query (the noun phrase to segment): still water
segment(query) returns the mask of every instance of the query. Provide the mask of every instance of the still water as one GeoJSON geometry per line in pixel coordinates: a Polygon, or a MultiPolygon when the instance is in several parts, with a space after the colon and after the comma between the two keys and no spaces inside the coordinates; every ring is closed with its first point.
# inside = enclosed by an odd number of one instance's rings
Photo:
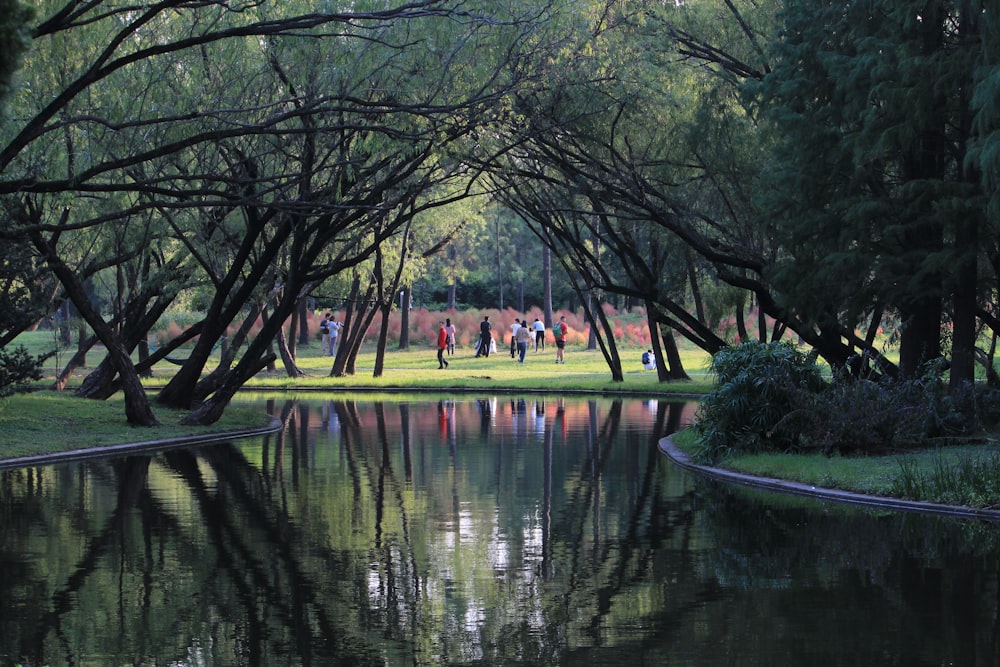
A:
{"type": "Polygon", "coordinates": [[[996,526],[962,520],[859,509],[735,489],[703,481],[673,466],[657,449],[657,439],[690,421],[694,405],[659,401],[580,400],[527,397],[345,399],[341,396],[253,397],[253,402],[282,419],[285,430],[272,436],[154,454],[0,471],[0,665],[482,665],[1000,665],[1000,553],[996,526]]]}

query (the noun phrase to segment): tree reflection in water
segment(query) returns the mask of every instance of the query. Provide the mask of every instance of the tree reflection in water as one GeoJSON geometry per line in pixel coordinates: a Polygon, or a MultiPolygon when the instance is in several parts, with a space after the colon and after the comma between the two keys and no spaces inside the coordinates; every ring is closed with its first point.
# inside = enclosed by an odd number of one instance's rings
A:
{"type": "Polygon", "coordinates": [[[931,664],[945,656],[962,656],[965,664],[992,664],[997,565],[992,537],[963,523],[784,502],[698,482],[662,458],[655,441],[690,419],[692,407],[681,403],[493,396],[474,399],[352,401],[315,398],[264,401],[285,427],[272,437],[155,454],[0,472],[0,591],[7,606],[0,619],[0,664],[326,665],[331,664],[618,664],[630,660],[669,664],[851,664],[881,655],[880,664],[931,664]],[[918,622],[936,610],[940,633],[928,633],[918,622]]]}

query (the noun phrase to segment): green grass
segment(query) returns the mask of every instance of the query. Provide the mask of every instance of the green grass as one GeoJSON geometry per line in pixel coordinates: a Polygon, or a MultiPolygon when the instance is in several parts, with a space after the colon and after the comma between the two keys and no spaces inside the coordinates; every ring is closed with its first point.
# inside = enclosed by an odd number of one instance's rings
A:
{"type": "Polygon", "coordinates": [[[131,427],[126,423],[124,405],[119,396],[105,401],[92,401],[50,391],[39,391],[30,393],[14,395],[0,401],[0,459],[5,459],[46,454],[99,446],[227,432],[262,427],[268,423],[268,418],[261,411],[237,408],[228,409],[220,421],[210,427],[181,426],[180,421],[186,412],[154,408],[161,425],[153,428],[131,427]]]}
{"type": "Polygon", "coordinates": [[[504,350],[487,358],[476,358],[469,349],[457,349],[455,355],[448,357],[449,368],[439,370],[435,350],[411,348],[407,351],[387,350],[382,376],[373,378],[375,355],[373,351],[360,353],[355,374],[349,377],[329,377],[332,358],[318,355],[318,346],[298,350],[297,364],[307,374],[307,378],[289,379],[280,365],[276,371],[261,373],[246,384],[246,388],[293,388],[305,386],[326,389],[370,388],[381,389],[428,389],[433,390],[466,389],[506,391],[579,391],[651,394],[702,394],[713,386],[705,371],[708,356],[697,351],[687,351],[683,359],[692,381],[659,383],[655,372],[642,370],[639,362],[640,350],[623,350],[624,382],[613,382],[602,354],[596,350],[567,348],[565,364],[555,364],[554,347],[538,352],[529,351],[524,364],[518,363],[504,350]]]}
{"type": "MultiPolygon", "coordinates": [[[[537,353],[530,348],[524,364],[517,363],[504,348],[487,358],[475,358],[472,349],[458,348],[454,356],[448,357],[450,368],[438,370],[435,350],[421,343],[403,352],[391,345],[386,354],[382,377],[374,378],[375,354],[373,343],[368,343],[358,356],[355,375],[346,377],[329,377],[333,358],[322,355],[318,342],[297,348],[297,366],[307,374],[304,378],[289,379],[279,359],[275,370],[260,373],[244,386],[248,389],[286,389],[309,388],[333,390],[342,389],[486,390],[505,391],[529,390],[582,391],[645,394],[701,394],[712,389],[711,379],[706,372],[710,356],[696,348],[682,349],[680,357],[692,381],[659,383],[655,372],[642,369],[639,360],[643,350],[636,348],[619,349],[623,361],[624,383],[612,382],[610,372],[600,351],[571,346],[566,350],[566,364],[554,364],[555,348],[552,344],[537,353]]],[[[39,355],[53,348],[51,332],[32,332],[18,337],[16,344],[24,344],[30,354],[39,355]]],[[[177,366],[162,360],[153,368],[153,377],[144,380],[144,385],[154,391],[164,385],[177,370],[177,366]]],[[[52,357],[43,365],[47,378],[35,386],[50,387],[52,380],[69,358],[71,350],[62,350],[57,357],[52,357]]],[[[87,356],[90,367],[103,358],[103,351],[97,347],[87,356]]],[[[91,368],[77,369],[68,386],[76,386],[91,368]]],[[[183,357],[187,351],[180,351],[176,356],[183,357]]]]}
{"type": "MultiPolygon", "coordinates": [[[[1000,508],[1000,443],[990,442],[986,444],[956,445],[881,456],[842,457],[817,454],[792,454],[770,453],[730,456],[717,465],[722,468],[750,475],[792,481],[813,486],[873,495],[952,504],[980,508],[1000,508]]],[[[695,432],[690,429],[674,436],[675,445],[693,456],[699,446],[695,432]]]]}

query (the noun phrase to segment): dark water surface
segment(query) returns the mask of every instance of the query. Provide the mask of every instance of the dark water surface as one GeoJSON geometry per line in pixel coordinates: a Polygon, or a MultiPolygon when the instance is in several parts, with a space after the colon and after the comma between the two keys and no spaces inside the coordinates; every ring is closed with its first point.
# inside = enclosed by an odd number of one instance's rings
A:
{"type": "Polygon", "coordinates": [[[287,424],[278,436],[152,454],[0,472],[0,665],[485,665],[1000,665],[1000,554],[997,526],[965,520],[866,510],[741,490],[705,482],[673,466],[657,449],[656,440],[690,420],[694,406],[681,403],[517,397],[357,400],[313,395],[254,400],[287,424]]]}

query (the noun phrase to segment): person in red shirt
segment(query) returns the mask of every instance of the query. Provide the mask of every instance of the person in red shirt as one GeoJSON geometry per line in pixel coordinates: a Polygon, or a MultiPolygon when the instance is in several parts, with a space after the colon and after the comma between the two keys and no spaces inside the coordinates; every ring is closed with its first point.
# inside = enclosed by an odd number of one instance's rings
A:
{"type": "Polygon", "coordinates": [[[448,345],[448,333],[443,322],[439,322],[439,329],[437,339],[437,356],[439,363],[439,369],[448,368],[449,362],[444,357],[444,353],[448,345]]]}

